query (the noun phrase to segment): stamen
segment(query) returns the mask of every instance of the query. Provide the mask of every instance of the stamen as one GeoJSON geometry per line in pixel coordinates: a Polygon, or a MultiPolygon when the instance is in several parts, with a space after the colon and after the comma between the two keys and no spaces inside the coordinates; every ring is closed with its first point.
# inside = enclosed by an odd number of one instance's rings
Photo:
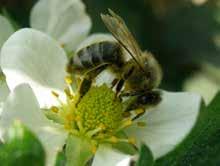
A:
{"type": "Polygon", "coordinates": [[[132,137],[130,138],[128,138],[128,143],[135,145],[136,143],[136,139],[132,137]]]}
{"type": "Polygon", "coordinates": [[[64,126],[65,129],[69,131],[71,131],[72,128],[70,123],[66,123],[64,126]]]}
{"type": "Polygon", "coordinates": [[[69,89],[67,88],[64,89],[65,94],[69,97],[73,96],[72,95],[69,89]]]}
{"type": "Polygon", "coordinates": [[[130,119],[128,119],[122,122],[121,126],[116,130],[119,131],[120,131],[120,130],[125,128],[131,125],[132,125],[133,122],[132,119],[128,118],[130,119]]]}
{"type": "Polygon", "coordinates": [[[84,129],[79,117],[77,117],[75,118],[76,122],[76,123],[79,129],[82,133],[84,133],[84,129]]]}
{"type": "Polygon", "coordinates": [[[137,122],[137,125],[140,127],[145,127],[146,125],[146,123],[144,122],[139,121],[141,122],[137,122]]]}
{"type": "Polygon", "coordinates": [[[54,106],[53,106],[50,108],[52,112],[57,113],[58,113],[59,109],[58,107],[54,106]]]}
{"type": "Polygon", "coordinates": [[[59,45],[63,48],[66,46],[64,45],[66,44],[62,43],[59,45]]]}
{"type": "Polygon", "coordinates": [[[96,146],[92,146],[91,150],[93,154],[95,154],[97,150],[97,147],[96,146]]]}
{"type": "Polygon", "coordinates": [[[71,129],[69,132],[74,135],[79,135],[79,132],[75,129],[71,129]]]}
{"type": "Polygon", "coordinates": [[[92,130],[88,131],[87,134],[88,137],[91,137],[103,130],[100,126],[99,128],[92,130]]]}
{"type": "Polygon", "coordinates": [[[70,122],[72,122],[74,120],[74,116],[71,114],[67,114],[66,116],[66,120],[70,122]]]}
{"type": "Polygon", "coordinates": [[[112,143],[118,143],[118,141],[119,141],[117,137],[113,136],[109,138],[108,141],[110,141],[112,143]]]}
{"type": "Polygon", "coordinates": [[[131,116],[131,113],[129,112],[123,112],[122,116],[126,118],[131,116]]]}
{"type": "Polygon", "coordinates": [[[65,77],[65,82],[69,85],[73,83],[73,81],[71,77],[71,75],[70,77],[69,75],[65,77]]]}
{"type": "Polygon", "coordinates": [[[59,96],[59,94],[54,91],[51,91],[52,95],[56,97],[57,99],[59,96]]]}
{"type": "Polygon", "coordinates": [[[144,109],[140,108],[141,109],[136,109],[135,112],[137,115],[144,113],[146,111],[144,109]]]}

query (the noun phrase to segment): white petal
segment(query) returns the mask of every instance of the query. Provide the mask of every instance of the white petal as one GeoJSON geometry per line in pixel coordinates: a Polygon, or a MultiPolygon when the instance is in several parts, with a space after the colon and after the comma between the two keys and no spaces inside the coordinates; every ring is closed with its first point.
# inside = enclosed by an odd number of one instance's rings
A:
{"type": "Polygon", "coordinates": [[[130,160],[131,160],[131,156],[126,154],[124,154],[118,151],[113,149],[110,147],[104,145],[100,145],[96,153],[93,161],[92,166],[104,166],[102,165],[109,166],[129,166],[130,160]]]}
{"type": "Polygon", "coordinates": [[[48,107],[54,104],[57,104],[57,100],[51,94],[51,90],[53,90],[60,93],[64,89],[65,83],[64,79],[66,74],[65,69],[67,62],[67,58],[65,53],[63,49],[51,38],[45,34],[39,31],[31,29],[26,28],[18,31],[13,34],[6,42],[2,47],[1,58],[1,66],[3,71],[6,76],[6,80],[10,89],[14,89],[17,85],[23,83],[27,83],[31,86],[35,93],[39,102],[42,107],[48,107]]]}
{"type": "Polygon", "coordinates": [[[94,34],[93,34],[88,37],[82,42],[81,42],[79,46],[77,47],[76,52],[81,49],[95,43],[98,43],[104,41],[109,41],[116,42],[115,38],[110,34],[108,33],[96,33],[94,34]]]}
{"type": "Polygon", "coordinates": [[[205,64],[201,64],[201,70],[195,73],[183,83],[183,88],[185,91],[197,93],[201,95],[204,99],[206,104],[209,104],[215,96],[220,89],[220,68],[211,64],[207,63],[203,63],[205,64]]]}
{"type": "Polygon", "coordinates": [[[61,150],[67,136],[65,132],[63,130],[59,129],[57,125],[48,120],[40,110],[39,106],[33,92],[29,86],[25,84],[23,84],[18,86],[11,92],[4,105],[0,123],[1,133],[2,131],[1,135],[3,135],[4,131],[12,124],[14,120],[18,120],[20,121],[33,132],[36,134],[43,145],[46,151],[47,158],[47,165],[52,166],[54,165],[55,160],[58,150],[61,150]]]}
{"type": "Polygon", "coordinates": [[[3,44],[9,37],[14,31],[13,27],[12,26],[8,20],[4,17],[0,15],[0,48],[1,48],[3,44]]]}
{"type": "Polygon", "coordinates": [[[141,127],[133,126],[127,129],[127,133],[129,136],[133,136],[137,138],[138,143],[145,142],[153,152],[154,158],[158,158],[164,155],[170,151],[183,140],[190,131],[194,125],[196,121],[199,114],[201,98],[197,95],[189,93],[175,93],[163,92],[162,97],[163,98],[161,102],[157,107],[146,114],[137,121],[142,121],[146,122],[146,127],[141,127]]]}
{"type": "Polygon", "coordinates": [[[83,40],[85,39],[89,32],[91,27],[91,20],[89,16],[87,14],[85,10],[85,6],[81,0],[39,0],[36,4],[32,10],[31,15],[31,27],[35,28],[44,32],[45,32],[53,37],[57,40],[58,40],[60,44],[64,44],[66,49],[70,50],[74,50],[79,43],[83,40]]]}

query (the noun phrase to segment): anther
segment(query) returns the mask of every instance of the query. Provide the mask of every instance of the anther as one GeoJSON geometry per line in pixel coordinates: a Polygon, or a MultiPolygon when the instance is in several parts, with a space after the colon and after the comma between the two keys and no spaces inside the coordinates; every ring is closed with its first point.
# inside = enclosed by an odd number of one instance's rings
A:
{"type": "Polygon", "coordinates": [[[108,139],[111,143],[117,143],[118,142],[118,138],[114,136],[113,136],[108,139]]]}
{"type": "Polygon", "coordinates": [[[123,112],[122,116],[126,118],[131,116],[131,113],[129,112],[123,112]]]}
{"type": "Polygon", "coordinates": [[[71,126],[70,123],[66,123],[64,126],[65,129],[67,130],[71,130],[71,126]]]}
{"type": "Polygon", "coordinates": [[[122,122],[121,126],[116,130],[119,131],[120,131],[120,130],[125,128],[131,125],[132,125],[133,122],[132,119],[128,118],[130,119],[128,119],[122,122]]]}
{"type": "Polygon", "coordinates": [[[71,76],[67,76],[65,77],[65,81],[68,85],[72,84],[73,80],[72,80],[71,76]]]}
{"type": "Polygon", "coordinates": [[[71,114],[67,114],[66,117],[67,121],[71,122],[72,121],[74,120],[74,116],[71,114]]]}
{"type": "Polygon", "coordinates": [[[58,113],[59,109],[58,107],[53,106],[49,109],[53,112],[56,113],[58,113]]]}
{"type": "Polygon", "coordinates": [[[146,123],[144,122],[139,121],[138,123],[137,121],[137,125],[140,127],[145,127],[146,125],[146,123]]]}
{"type": "Polygon", "coordinates": [[[93,130],[91,130],[86,133],[88,137],[91,137],[95,135],[101,131],[102,131],[102,128],[100,127],[98,128],[97,128],[93,130]]]}
{"type": "Polygon", "coordinates": [[[123,127],[127,127],[131,125],[132,124],[132,120],[130,119],[128,119],[123,122],[123,127]]]}
{"type": "Polygon", "coordinates": [[[59,45],[63,48],[66,46],[64,45],[66,44],[62,43],[59,45]]]}
{"type": "Polygon", "coordinates": [[[135,112],[137,115],[144,113],[146,111],[143,109],[136,109],[135,112]]]}
{"type": "Polygon", "coordinates": [[[51,91],[52,95],[56,97],[57,99],[59,96],[59,94],[54,91],[51,91]]]}
{"type": "Polygon", "coordinates": [[[91,150],[93,154],[95,154],[97,150],[97,147],[96,146],[92,146],[91,150]]]}
{"type": "Polygon", "coordinates": [[[130,138],[128,138],[128,143],[133,144],[133,146],[136,142],[136,139],[132,137],[130,138]]]}
{"type": "Polygon", "coordinates": [[[67,88],[65,88],[64,91],[67,96],[70,97],[72,96],[70,90],[67,88]]]}

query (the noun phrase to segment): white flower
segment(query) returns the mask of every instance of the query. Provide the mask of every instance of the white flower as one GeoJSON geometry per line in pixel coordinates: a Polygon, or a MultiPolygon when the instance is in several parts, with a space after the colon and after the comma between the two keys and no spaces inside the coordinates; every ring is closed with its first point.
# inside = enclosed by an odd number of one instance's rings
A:
{"type": "MultiPolygon", "coordinates": [[[[7,84],[12,92],[7,99],[4,105],[0,125],[3,133],[10,125],[14,119],[18,119],[31,129],[39,138],[46,150],[47,154],[47,165],[53,165],[57,151],[62,149],[68,134],[69,130],[64,129],[63,125],[48,120],[42,112],[41,108],[54,106],[55,105],[60,106],[56,99],[51,92],[56,92],[62,102],[65,97],[64,89],[66,88],[64,79],[66,75],[65,69],[67,62],[67,57],[65,52],[55,40],[43,33],[39,31],[31,29],[22,29],[12,35],[4,45],[1,54],[1,66],[6,78],[7,84]]],[[[199,114],[200,104],[200,97],[196,95],[188,93],[171,93],[162,91],[162,102],[151,111],[142,116],[140,120],[146,123],[146,126],[138,127],[135,120],[130,127],[124,129],[128,136],[135,137],[138,145],[142,142],[146,143],[152,151],[155,159],[160,157],[171,151],[177,145],[181,142],[190,131],[194,125],[199,114]]],[[[98,148],[92,166],[109,165],[115,165],[120,163],[122,158],[129,158],[129,155],[123,153],[101,144],[98,148]]],[[[98,81],[105,81],[112,78],[105,72],[98,77],[98,81]]],[[[93,36],[93,39],[87,39],[91,42],[95,40],[97,36],[93,36]]]]}
{"type": "MultiPolygon", "coordinates": [[[[74,51],[78,44],[86,38],[91,28],[92,23],[90,18],[87,14],[85,10],[85,6],[81,0],[62,0],[64,1],[56,0],[39,0],[34,6],[31,11],[30,22],[30,26],[35,29],[37,29],[48,34],[56,40],[57,40],[60,46],[64,47],[66,51],[74,51]]],[[[9,21],[4,17],[0,15],[0,51],[3,44],[15,30],[9,21]]],[[[4,79],[1,79],[0,85],[1,93],[4,93],[7,97],[9,91],[4,79]]],[[[1,98],[0,103],[0,109],[1,111],[2,104],[3,98],[1,98]]],[[[0,75],[4,77],[0,69],[0,75]]]]}
{"type": "Polygon", "coordinates": [[[184,82],[183,86],[183,90],[190,92],[193,92],[199,94],[203,97],[206,104],[209,104],[215,96],[220,89],[220,68],[217,67],[211,64],[205,63],[201,65],[201,70],[195,73],[189,78],[184,82]]]}
{"type": "MultiPolygon", "coordinates": [[[[5,131],[15,119],[20,120],[36,134],[42,143],[46,151],[47,165],[54,165],[57,152],[61,150],[66,141],[69,131],[61,124],[48,120],[41,108],[60,107],[60,102],[50,92],[57,92],[62,103],[66,101],[66,95],[64,92],[66,85],[64,79],[67,74],[65,70],[67,62],[67,56],[65,51],[75,51],[96,41],[107,40],[114,40],[111,36],[100,34],[93,35],[84,40],[88,34],[91,27],[91,21],[86,13],[83,3],[79,0],[39,0],[31,11],[31,27],[35,29],[22,29],[13,34],[6,42],[1,51],[1,67],[6,77],[7,86],[4,82],[0,88],[0,102],[4,104],[0,124],[1,138],[5,131]],[[10,95],[8,96],[9,91],[7,85],[11,91],[10,95]]],[[[142,116],[140,120],[148,125],[141,127],[132,125],[124,130],[128,136],[135,137],[138,145],[142,142],[146,143],[152,151],[155,159],[164,155],[170,151],[185,138],[194,125],[199,113],[200,101],[200,97],[196,95],[188,93],[171,93],[163,91],[162,96],[163,100],[155,109],[142,116]]],[[[94,158],[92,166],[97,166],[104,165],[108,166],[125,164],[130,159],[130,155],[118,151],[109,146],[99,145],[94,158]]],[[[105,71],[97,77],[97,85],[101,85],[104,82],[110,82],[112,75],[105,71]]],[[[4,41],[11,35],[12,31],[1,39],[1,31],[1,25],[0,30],[0,41],[4,41]]]]}
{"type": "MultiPolygon", "coordinates": [[[[14,31],[14,30],[12,26],[8,20],[4,17],[0,15],[0,51],[1,49],[1,48],[4,43],[8,38],[14,31]]],[[[0,70],[0,94],[1,92],[0,101],[0,115],[1,113],[2,107],[5,100],[9,93],[9,90],[7,85],[5,81],[5,78],[1,70],[1,67],[0,70]]]]}

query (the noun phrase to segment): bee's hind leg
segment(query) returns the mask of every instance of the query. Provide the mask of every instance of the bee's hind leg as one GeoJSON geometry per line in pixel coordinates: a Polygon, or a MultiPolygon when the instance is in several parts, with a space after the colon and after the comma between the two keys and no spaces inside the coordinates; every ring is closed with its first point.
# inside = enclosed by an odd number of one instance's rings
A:
{"type": "Polygon", "coordinates": [[[90,88],[95,77],[102,71],[106,68],[106,65],[103,65],[98,67],[94,69],[93,69],[88,72],[84,74],[82,81],[80,83],[79,89],[78,91],[80,95],[77,103],[79,103],[81,98],[88,92],[90,88]]]}

